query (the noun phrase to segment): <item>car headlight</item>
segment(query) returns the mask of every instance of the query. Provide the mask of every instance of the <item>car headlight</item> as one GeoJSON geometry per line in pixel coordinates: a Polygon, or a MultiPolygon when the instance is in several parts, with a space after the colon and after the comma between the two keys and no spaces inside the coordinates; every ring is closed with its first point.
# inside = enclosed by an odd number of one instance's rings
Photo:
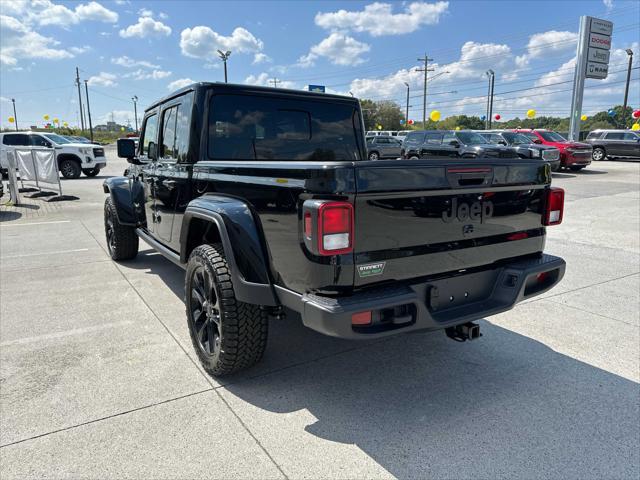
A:
{"type": "Polygon", "coordinates": [[[541,158],[542,156],[542,150],[538,149],[533,151],[533,156],[536,157],[541,158]]]}

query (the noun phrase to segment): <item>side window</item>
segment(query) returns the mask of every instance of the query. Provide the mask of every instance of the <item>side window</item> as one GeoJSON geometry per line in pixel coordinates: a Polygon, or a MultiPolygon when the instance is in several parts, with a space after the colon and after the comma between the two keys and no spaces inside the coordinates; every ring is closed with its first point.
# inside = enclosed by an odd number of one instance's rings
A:
{"type": "Polygon", "coordinates": [[[382,137],[378,139],[378,143],[383,144],[389,144],[390,142],[389,138],[382,138],[382,137]]]}
{"type": "Polygon", "coordinates": [[[600,138],[601,134],[601,132],[590,132],[587,137],[587,140],[600,138]]]}
{"type": "Polygon", "coordinates": [[[5,134],[3,141],[3,145],[22,146],[29,146],[29,140],[28,135],[24,134],[5,134]]]}
{"type": "Polygon", "coordinates": [[[620,132],[610,132],[606,134],[606,139],[609,140],[622,140],[624,136],[624,133],[620,132]]]}
{"type": "Polygon", "coordinates": [[[425,143],[433,145],[440,145],[442,142],[442,135],[441,133],[433,132],[426,132],[425,135],[425,143]]]}
{"type": "Polygon", "coordinates": [[[637,141],[640,137],[640,136],[637,135],[632,133],[624,133],[624,135],[623,139],[629,141],[637,141]]]}
{"type": "Polygon", "coordinates": [[[49,142],[48,142],[42,137],[38,135],[30,135],[30,144],[33,146],[40,147],[44,147],[48,146],[49,142]]]}
{"type": "Polygon", "coordinates": [[[161,149],[159,153],[159,158],[176,158],[176,151],[175,147],[176,139],[176,123],[178,106],[173,106],[163,111],[162,117],[162,134],[161,149]]]}
{"type": "Polygon", "coordinates": [[[142,149],[141,151],[142,155],[149,156],[149,148],[151,144],[156,144],[156,138],[158,119],[157,114],[153,114],[145,119],[142,136],[141,142],[142,149]]]}
{"type": "Polygon", "coordinates": [[[443,137],[442,143],[444,144],[448,144],[453,141],[458,141],[458,140],[453,132],[446,132],[443,137]]]}

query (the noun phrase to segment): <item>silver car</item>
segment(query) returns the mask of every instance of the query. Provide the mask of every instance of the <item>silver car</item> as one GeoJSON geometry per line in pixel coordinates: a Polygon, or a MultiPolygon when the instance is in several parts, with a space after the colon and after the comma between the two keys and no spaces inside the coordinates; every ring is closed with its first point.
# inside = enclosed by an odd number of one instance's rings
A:
{"type": "Polygon", "coordinates": [[[373,137],[366,137],[366,143],[369,160],[376,160],[384,158],[399,158],[401,150],[402,142],[394,137],[388,136],[377,136],[373,137]]]}

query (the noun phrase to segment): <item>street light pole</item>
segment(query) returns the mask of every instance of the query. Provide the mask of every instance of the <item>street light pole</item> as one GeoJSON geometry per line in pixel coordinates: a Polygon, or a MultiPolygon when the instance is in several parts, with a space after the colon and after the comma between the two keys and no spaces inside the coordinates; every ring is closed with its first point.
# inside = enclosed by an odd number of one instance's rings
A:
{"type": "Polygon", "coordinates": [[[626,53],[628,54],[629,58],[628,63],[628,67],[625,90],[623,108],[622,112],[623,124],[623,128],[626,128],[627,122],[627,115],[626,111],[628,98],[628,94],[632,67],[633,57],[633,51],[630,49],[626,49],[626,53]]]}
{"type": "Polygon", "coordinates": [[[85,89],[87,108],[88,120],[90,132],[90,137],[92,143],[93,141],[93,133],[91,115],[90,111],[90,107],[88,91],[88,81],[84,80],[85,85],[85,89]]]}
{"type": "Polygon", "coordinates": [[[227,61],[230,56],[232,52],[230,51],[222,52],[222,51],[218,49],[217,51],[219,55],[219,57],[223,60],[224,66],[224,75],[225,83],[228,83],[227,72],[227,61]]]}
{"type": "Polygon", "coordinates": [[[491,129],[492,125],[493,98],[494,96],[494,86],[495,72],[491,69],[486,72],[486,74],[489,78],[489,83],[487,101],[486,119],[485,126],[485,130],[491,129]]]}
{"type": "Polygon", "coordinates": [[[138,132],[137,110],[137,102],[138,98],[135,94],[132,98],[134,106],[135,127],[135,131],[138,132]]]}
{"type": "Polygon", "coordinates": [[[407,87],[406,100],[406,109],[405,122],[408,122],[409,118],[409,107],[410,89],[410,85],[406,82],[404,82],[405,86],[407,87]]]}
{"type": "Polygon", "coordinates": [[[16,131],[18,131],[18,123],[16,111],[15,100],[13,97],[11,100],[13,105],[14,117],[14,122],[16,131]]]}

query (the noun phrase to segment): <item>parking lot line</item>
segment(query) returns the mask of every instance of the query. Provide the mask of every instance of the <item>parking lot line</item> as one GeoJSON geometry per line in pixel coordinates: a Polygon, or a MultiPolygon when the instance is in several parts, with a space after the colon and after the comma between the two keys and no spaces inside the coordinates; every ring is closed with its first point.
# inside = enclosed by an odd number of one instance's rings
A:
{"type": "Polygon", "coordinates": [[[16,227],[29,226],[38,225],[51,224],[70,223],[70,220],[63,220],[59,221],[37,222],[24,223],[8,224],[0,224],[0,227],[16,227]]]}
{"type": "Polygon", "coordinates": [[[88,251],[88,248],[81,248],[83,249],[61,250],[62,251],[45,252],[28,254],[16,255],[2,256],[1,259],[8,258],[17,258],[37,256],[44,255],[54,255],[66,253],[72,253],[88,251]]]}
{"type": "Polygon", "coordinates": [[[68,330],[60,332],[41,335],[22,338],[17,339],[0,343],[0,348],[15,345],[20,345],[54,339],[62,338],[70,336],[79,335],[98,331],[131,324],[134,323],[131,321],[122,321],[118,322],[115,322],[89,327],[68,330]]]}

